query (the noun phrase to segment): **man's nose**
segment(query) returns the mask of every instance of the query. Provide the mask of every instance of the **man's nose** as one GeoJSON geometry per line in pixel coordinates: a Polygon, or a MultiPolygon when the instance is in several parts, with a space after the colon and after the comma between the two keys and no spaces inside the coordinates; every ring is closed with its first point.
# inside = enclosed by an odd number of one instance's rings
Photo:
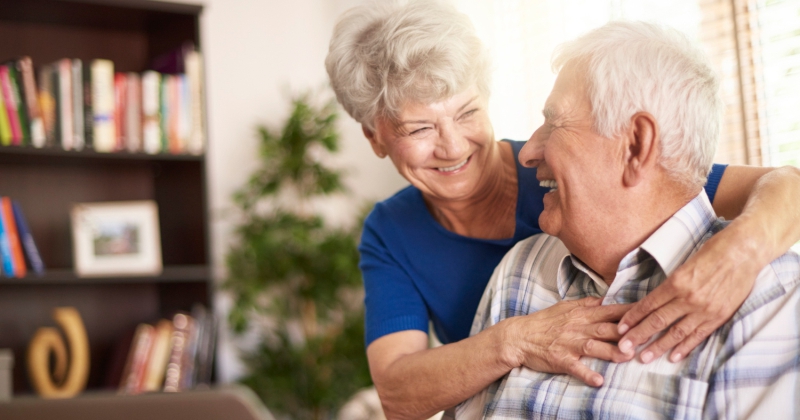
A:
{"type": "Polygon", "coordinates": [[[544,150],[545,140],[542,131],[542,126],[531,135],[531,136],[520,151],[519,156],[520,163],[524,166],[529,168],[536,167],[541,163],[544,157],[544,150]]]}

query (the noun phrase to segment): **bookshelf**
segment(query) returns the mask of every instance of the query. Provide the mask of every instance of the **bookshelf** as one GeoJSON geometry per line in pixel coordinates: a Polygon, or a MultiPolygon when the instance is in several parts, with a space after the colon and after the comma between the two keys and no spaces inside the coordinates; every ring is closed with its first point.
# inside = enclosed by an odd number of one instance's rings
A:
{"type": "MultiPolygon", "coordinates": [[[[0,195],[12,197],[21,204],[47,270],[43,277],[32,274],[20,279],[0,277],[0,348],[11,348],[14,353],[13,387],[16,396],[33,392],[27,377],[25,353],[29,341],[39,326],[54,326],[50,311],[57,306],[75,306],[81,313],[90,342],[91,366],[87,390],[94,391],[103,389],[113,347],[122,336],[142,322],[154,322],[179,310],[189,311],[196,301],[212,309],[213,287],[210,268],[205,156],[133,153],[99,153],[91,150],[67,151],[57,148],[36,149],[30,146],[0,146],[0,195]],[[144,200],[156,200],[159,211],[163,271],[159,276],[82,278],[76,276],[73,270],[70,207],[77,202],[144,200]]],[[[154,58],[180,47],[188,39],[202,52],[199,34],[201,6],[143,0],[0,0],[0,61],[24,55],[31,56],[35,67],[66,57],[88,61],[97,58],[113,60],[117,72],[141,72],[148,69],[154,58]]]]}

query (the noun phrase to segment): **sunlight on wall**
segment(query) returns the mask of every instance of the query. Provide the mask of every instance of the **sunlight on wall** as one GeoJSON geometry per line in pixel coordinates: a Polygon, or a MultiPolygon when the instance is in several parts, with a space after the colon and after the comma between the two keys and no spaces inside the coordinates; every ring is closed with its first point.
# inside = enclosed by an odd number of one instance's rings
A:
{"type": "Polygon", "coordinates": [[[684,32],[693,39],[697,38],[701,15],[696,0],[678,0],[667,2],[659,0],[490,0],[455,0],[455,5],[472,19],[480,36],[490,50],[493,60],[492,98],[490,104],[490,114],[494,126],[496,138],[527,139],[543,121],[541,110],[555,80],[550,64],[551,54],[558,44],[576,37],[611,20],[622,19],[654,21],[672,26],[684,32]]]}

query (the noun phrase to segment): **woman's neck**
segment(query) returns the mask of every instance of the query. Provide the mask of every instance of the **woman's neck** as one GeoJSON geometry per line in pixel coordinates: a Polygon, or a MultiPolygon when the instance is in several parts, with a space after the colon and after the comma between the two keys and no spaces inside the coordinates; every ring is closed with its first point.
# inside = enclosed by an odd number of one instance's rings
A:
{"type": "Polygon", "coordinates": [[[438,222],[449,231],[463,236],[482,239],[503,239],[513,237],[516,226],[516,206],[518,193],[516,164],[511,145],[506,142],[497,142],[491,155],[487,166],[475,193],[466,199],[446,201],[428,197],[424,197],[429,211],[438,222]]]}

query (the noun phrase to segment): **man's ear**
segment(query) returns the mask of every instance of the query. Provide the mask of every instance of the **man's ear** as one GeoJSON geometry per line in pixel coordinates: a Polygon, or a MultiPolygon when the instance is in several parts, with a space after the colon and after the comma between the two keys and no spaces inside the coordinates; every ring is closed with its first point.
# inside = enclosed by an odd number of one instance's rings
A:
{"type": "Polygon", "coordinates": [[[387,154],[383,145],[377,138],[374,131],[362,124],[362,131],[365,136],[369,141],[372,148],[375,154],[380,158],[384,158],[387,154]]]}
{"type": "Polygon", "coordinates": [[[625,153],[625,166],[623,174],[623,182],[626,187],[631,187],[635,186],[644,179],[645,174],[654,168],[657,163],[659,152],[660,143],[659,128],[656,120],[650,113],[644,112],[638,112],[631,117],[631,124],[625,139],[627,142],[627,149],[625,153]]]}

